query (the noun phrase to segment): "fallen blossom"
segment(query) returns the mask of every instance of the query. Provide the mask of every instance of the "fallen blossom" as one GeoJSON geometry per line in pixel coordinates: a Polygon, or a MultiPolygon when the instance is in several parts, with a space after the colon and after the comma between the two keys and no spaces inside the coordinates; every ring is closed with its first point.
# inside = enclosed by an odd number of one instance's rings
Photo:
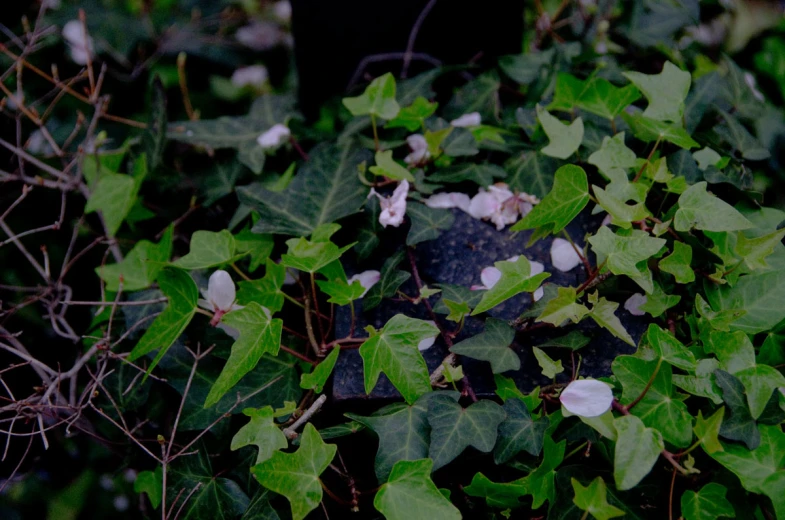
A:
{"type": "Polygon", "coordinates": [[[207,291],[201,291],[205,299],[199,299],[197,303],[200,307],[212,312],[214,315],[210,325],[217,326],[221,319],[226,313],[243,308],[242,306],[236,304],[236,292],[235,285],[229,273],[223,270],[216,270],[209,278],[207,291]]]}
{"type": "Polygon", "coordinates": [[[258,87],[264,85],[268,79],[268,70],[262,65],[251,65],[253,66],[242,67],[235,70],[231,77],[231,81],[234,86],[241,88],[248,86],[253,87],[258,87]]]}
{"type": "MultiPolygon", "coordinates": [[[[501,278],[502,274],[500,270],[494,266],[490,266],[483,269],[480,276],[482,285],[474,285],[470,287],[470,290],[488,290],[494,287],[501,278]]],[[[529,276],[534,276],[543,272],[544,272],[544,266],[542,263],[535,261],[530,261],[531,271],[529,276]]],[[[533,296],[534,302],[543,297],[544,292],[542,286],[534,292],[533,296]]],[[[520,255],[516,255],[505,260],[509,262],[515,262],[519,259],[520,255]]]]}
{"type": "Polygon", "coordinates": [[[640,293],[635,293],[627,299],[624,304],[624,308],[631,314],[635,316],[642,316],[646,313],[638,308],[647,302],[647,298],[644,294],[640,293]]]}
{"type": "Polygon", "coordinates": [[[486,189],[480,188],[479,192],[472,198],[467,212],[475,219],[487,219],[496,225],[497,230],[501,230],[507,225],[516,223],[520,216],[525,216],[539,201],[536,197],[525,193],[515,194],[503,183],[499,183],[490,186],[486,189]]]}
{"type": "Polygon", "coordinates": [[[613,394],[610,386],[601,381],[590,379],[572,381],[561,393],[559,399],[564,408],[569,412],[574,415],[587,418],[600,416],[610,409],[613,401],[613,394]]]}
{"type": "Polygon", "coordinates": [[[360,297],[364,297],[370,289],[372,287],[380,280],[381,276],[380,272],[375,270],[368,270],[361,273],[356,274],[346,280],[350,286],[354,281],[359,281],[364,289],[364,291],[360,297]]]}
{"type": "Polygon", "coordinates": [[[451,121],[450,125],[454,127],[462,127],[462,128],[478,126],[481,124],[481,115],[477,112],[473,112],[462,115],[458,118],[451,121]]]}
{"type": "Polygon", "coordinates": [[[257,139],[258,144],[265,149],[271,149],[281,145],[283,143],[288,140],[291,134],[289,128],[282,124],[277,124],[272,127],[260,135],[257,139]]]}
{"type": "Polygon", "coordinates": [[[407,137],[406,141],[412,152],[404,158],[404,162],[409,165],[420,165],[425,163],[431,156],[429,151],[427,142],[422,134],[413,134],[407,137]]]}
{"type": "MultiPolygon", "coordinates": [[[[438,332],[434,336],[421,340],[418,345],[418,350],[421,352],[426,350],[430,348],[434,345],[438,332]]],[[[431,320],[425,320],[429,323],[435,327],[436,323],[431,320]]]]}
{"type": "Polygon", "coordinates": [[[458,208],[468,213],[471,201],[467,194],[456,192],[449,193],[445,192],[434,195],[424,201],[426,206],[433,208],[441,208],[445,209],[454,208],[458,208]]]}
{"type": "Polygon", "coordinates": [[[71,20],[64,25],[62,32],[62,36],[68,45],[71,57],[74,62],[79,65],[86,65],[90,60],[91,55],[94,51],[93,39],[87,35],[85,28],[82,22],[78,20],[71,20]]]}
{"type": "Polygon", "coordinates": [[[561,238],[555,238],[552,243],[550,252],[552,265],[560,271],[565,272],[570,271],[583,262],[570,242],[561,238]]]}
{"type": "Polygon", "coordinates": [[[368,197],[375,195],[380,200],[381,212],[379,216],[379,223],[385,228],[389,225],[393,227],[399,227],[403,221],[406,210],[406,199],[409,189],[409,181],[403,180],[394,191],[390,197],[385,197],[379,194],[372,188],[368,197]]]}

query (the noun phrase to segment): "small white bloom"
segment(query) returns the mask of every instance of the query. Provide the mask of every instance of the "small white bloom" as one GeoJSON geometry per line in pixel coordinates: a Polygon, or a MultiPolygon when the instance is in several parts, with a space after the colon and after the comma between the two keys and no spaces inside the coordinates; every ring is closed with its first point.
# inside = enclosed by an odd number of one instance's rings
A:
{"type": "Polygon", "coordinates": [[[207,291],[201,291],[205,299],[199,299],[197,303],[201,307],[214,313],[214,317],[210,324],[217,326],[224,314],[244,307],[235,304],[236,296],[236,291],[234,283],[229,273],[223,270],[217,270],[209,278],[207,291]]]}
{"type": "MultiPolygon", "coordinates": [[[[419,342],[418,346],[418,350],[422,352],[430,348],[434,345],[438,332],[432,337],[426,338],[419,342]]],[[[431,320],[425,320],[429,323],[434,326],[436,326],[435,322],[431,320]]]]}
{"type": "Polygon", "coordinates": [[[94,50],[93,39],[86,34],[85,28],[81,21],[77,20],[71,20],[64,25],[62,32],[62,36],[68,45],[72,60],[79,65],[86,65],[90,57],[94,50]]]}
{"type": "Polygon", "coordinates": [[[646,313],[638,308],[647,302],[647,298],[644,294],[640,293],[635,293],[627,299],[624,304],[624,308],[631,314],[635,316],[642,316],[646,313]]]}
{"type": "Polygon", "coordinates": [[[420,165],[425,163],[431,156],[429,151],[427,142],[422,134],[412,134],[406,138],[407,143],[411,150],[411,153],[404,158],[404,162],[409,165],[420,165]]]}
{"type": "Polygon", "coordinates": [[[451,121],[450,125],[454,127],[468,127],[479,126],[481,123],[481,115],[477,112],[473,112],[462,115],[458,118],[451,121]]]}
{"type": "Polygon", "coordinates": [[[277,24],[271,22],[255,21],[238,29],[235,34],[237,41],[249,48],[258,51],[263,51],[268,50],[285,41],[285,34],[277,24]]]}
{"type": "Polygon", "coordinates": [[[268,130],[261,134],[257,139],[258,144],[265,149],[271,149],[279,146],[288,140],[291,134],[289,128],[282,124],[276,124],[268,130]]]}
{"type": "Polygon", "coordinates": [[[575,415],[588,418],[600,416],[609,410],[613,401],[613,395],[610,386],[600,381],[592,379],[574,380],[561,392],[559,399],[566,410],[575,415]]]}
{"type": "MultiPolygon", "coordinates": [[[[542,263],[535,261],[530,261],[531,270],[530,272],[530,276],[534,276],[540,274],[544,272],[544,266],[542,263]]],[[[537,301],[543,297],[544,293],[543,287],[539,287],[533,294],[533,300],[537,301]]]]}
{"type": "Polygon", "coordinates": [[[472,198],[467,212],[474,218],[479,219],[488,219],[496,225],[497,230],[503,229],[506,225],[515,223],[518,219],[520,212],[520,205],[522,200],[511,192],[503,182],[496,185],[489,186],[487,190],[480,188],[477,194],[472,198]]]}
{"type": "Polygon", "coordinates": [[[403,221],[406,210],[406,199],[409,189],[409,182],[403,179],[390,197],[384,197],[380,195],[372,188],[369,197],[373,195],[377,196],[380,202],[381,210],[379,218],[379,223],[385,228],[389,225],[393,227],[399,227],[403,221]]]}
{"type": "Polygon", "coordinates": [[[552,243],[550,252],[552,265],[557,269],[563,272],[567,272],[573,269],[582,263],[580,258],[570,242],[561,238],[555,238],[552,243]]]}
{"type": "Polygon", "coordinates": [[[134,483],[137,477],[137,471],[133,469],[129,468],[124,471],[123,476],[124,480],[129,483],[134,483]]]}
{"type": "Polygon", "coordinates": [[[752,92],[754,97],[760,101],[764,101],[765,99],[762,93],[758,90],[756,80],[754,76],[748,72],[744,72],[744,78],[745,82],[752,92]]]}
{"type": "Polygon", "coordinates": [[[276,17],[280,22],[288,23],[291,19],[292,12],[292,8],[291,3],[287,0],[280,0],[273,5],[273,12],[276,17]]]}
{"type": "Polygon", "coordinates": [[[122,512],[128,510],[130,503],[129,499],[124,495],[116,495],[113,500],[113,505],[117,511],[122,512]]]}
{"type": "Polygon", "coordinates": [[[471,200],[466,194],[455,192],[453,193],[440,193],[432,196],[424,201],[426,206],[433,208],[458,208],[468,213],[471,202],[471,200]]]}
{"type": "Polygon", "coordinates": [[[354,281],[359,281],[364,289],[364,291],[360,297],[364,297],[370,288],[376,284],[380,279],[381,276],[379,271],[373,270],[369,270],[354,275],[346,280],[350,286],[354,281]]]}
{"type": "Polygon", "coordinates": [[[253,87],[263,86],[268,81],[268,70],[262,65],[251,65],[253,66],[242,67],[235,70],[231,77],[231,81],[234,86],[241,88],[248,86],[253,87]]]}

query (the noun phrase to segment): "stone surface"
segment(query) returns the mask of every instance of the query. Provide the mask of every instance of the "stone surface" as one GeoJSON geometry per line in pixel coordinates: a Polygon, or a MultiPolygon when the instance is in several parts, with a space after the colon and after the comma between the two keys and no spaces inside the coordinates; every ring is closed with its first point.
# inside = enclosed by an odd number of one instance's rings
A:
{"type": "MultiPolygon", "coordinates": [[[[515,255],[524,255],[530,260],[541,262],[552,276],[544,283],[562,286],[579,286],[587,277],[583,264],[564,274],[552,267],[550,256],[551,237],[540,240],[531,247],[526,247],[531,232],[512,233],[507,230],[498,231],[489,223],[476,220],[459,210],[453,210],[456,218],[452,229],[442,234],[439,239],[418,244],[415,255],[418,269],[425,284],[447,283],[468,287],[481,284],[480,273],[483,268],[515,255]]],[[[512,347],[521,358],[521,370],[503,374],[513,379],[522,391],[552,382],[542,375],[531,348],[573,330],[578,330],[591,339],[590,343],[578,351],[581,357],[580,372],[582,376],[598,377],[610,375],[610,364],[617,355],[632,353],[635,349],[613,336],[588,318],[579,324],[560,328],[545,328],[518,333],[512,347]]],[[[373,392],[367,396],[364,391],[362,360],[357,349],[341,352],[334,372],[333,397],[340,401],[363,399],[397,399],[398,393],[383,374],[373,392]]],[[[364,328],[368,323],[379,329],[397,312],[423,319],[431,319],[425,306],[384,300],[380,306],[368,312],[358,312],[355,336],[366,336],[364,328]]],[[[489,363],[462,357],[462,364],[475,392],[483,397],[493,395],[495,387],[489,363]]],[[[621,303],[616,313],[636,343],[647,327],[649,319],[630,315],[621,305],[636,288],[612,288],[610,299],[621,303]]],[[[529,294],[521,294],[490,310],[487,315],[513,321],[532,304],[529,294]]],[[[582,247],[587,234],[597,229],[602,218],[584,212],[566,229],[572,239],[582,247]]],[[[422,353],[430,370],[434,370],[449,352],[440,336],[432,348],[422,353]]],[[[555,359],[562,359],[565,372],[557,376],[557,381],[567,381],[572,370],[571,351],[565,348],[547,348],[546,352],[555,359]]],[[[467,317],[464,328],[455,340],[457,342],[483,331],[484,318],[467,317]]],[[[347,308],[340,308],[336,315],[336,338],[349,334],[350,314],[347,308]]],[[[411,280],[401,287],[406,294],[417,295],[415,283],[411,280]]],[[[409,270],[408,260],[404,260],[399,268],[409,270]]],[[[438,294],[429,299],[434,304],[441,298],[438,294]]],[[[379,265],[367,268],[379,268],[385,258],[378,258],[379,265]]],[[[455,324],[441,320],[449,327],[455,324]]]]}

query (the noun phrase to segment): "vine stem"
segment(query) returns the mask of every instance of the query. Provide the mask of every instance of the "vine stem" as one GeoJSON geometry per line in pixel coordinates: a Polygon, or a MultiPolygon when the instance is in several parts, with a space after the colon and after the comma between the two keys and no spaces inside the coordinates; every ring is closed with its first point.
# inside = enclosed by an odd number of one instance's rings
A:
{"type": "Polygon", "coordinates": [[[654,371],[646,385],[641,394],[630,403],[624,406],[625,410],[629,411],[631,409],[641,401],[649,390],[655,379],[658,374],[660,368],[662,364],[662,358],[660,358],[658,363],[654,371]]]}
{"type": "Polygon", "coordinates": [[[649,164],[661,141],[661,137],[658,137],[653,148],[647,157],[646,161],[644,163],[638,171],[635,177],[632,182],[634,183],[638,181],[642,175],[644,170],[649,164]]]}
{"type": "Polygon", "coordinates": [[[372,125],[375,148],[376,151],[379,151],[380,147],[380,143],[379,140],[375,114],[371,114],[371,121],[372,125]]]}
{"type": "Polygon", "coordinates": [[[299,434],[296,431],[300,426],[309,421],[314,414],[323,406],[327,399],[327,394],[322,394],[292,425],[284,429],[283,432],[286,437],[291,440],[297,438],[299,434]]]}

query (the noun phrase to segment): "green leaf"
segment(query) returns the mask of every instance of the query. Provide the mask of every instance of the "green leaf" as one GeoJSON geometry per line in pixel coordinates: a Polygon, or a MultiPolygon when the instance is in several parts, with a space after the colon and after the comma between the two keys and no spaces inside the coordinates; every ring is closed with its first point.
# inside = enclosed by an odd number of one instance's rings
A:
{"type": "Polygon", "coordinates": [[[511,370],[518,370],[520,366],[520,357],[510,348],[516,332],[504,321],[492,318],[488,318],[485,323],[485,330],[481,333],[457,343],[450,348],[451,352],[471,358],[489,362],[493,373],[500,373],[511,370]]]}
{"type": "Polygon", "coordinates": [[[450,462],[463,452],[467,447],[471,446],[482,452],[487,453],[493,449],[497,438],[497,429],[500,423],[505,419],[506,415],[501,406],[489,400],[482,400],[474,403],[464,409],[451,396],[439,392],[430,398],[429,403],[428,420],[431,427],[429,457],[433,460],[434,470],[438,469],[450,462]]]}
{"type": "Polygon", "coordinates": [[[571,287],[558,287],[557,296],[548,301],[537,320],[559,326],[568,320],[577,323],[589,314],[589,310],[583,305],[576,302],[577,296],[576,289],[571,287]]]}
{"type": "Polygon", "coordinates": [[[162,498],[162,470],[159,465],[154,471],[146,470],[138,473],[134,482],[134,491],[137,493],[146,493],[154,510],[157,509],[161,502],[162,498]]]}
{"type": "Polygon", "coordinates": [[[450,229],[454,222],[454,215],[450,210],[431,208],[423,204],[417,203],[408,204],[407,211],[407,215],[410,217],[412,224],[406,239],[406,245],[411,246],[425,241],[437,239],[441,235],[442,231],[450,229]]]}
{"type": "Polygon", "coordinates": [[[503,178],[507,176],[507,172],[499,166],[492,164],[460,163],[461,164],[452,165],[429,174],[426,179],[430,182],[439,183],[459,183],[468,181],[473,182],[482,187],[486,187],[496,182],[495,179],[503,178]]]}
{"type": "Polygon", "coordinates": [[[343,253],[355,244],[351,244],[342,248],[329,241],[310,241],[301,237],[287,240],[288,252],[282,255],[281,260],[282,265],[300,270],[309,273],[314,273],[327,266],[340,258],[343,253]]]}
{"type": "Polygon", "coordinates": [[[389,257],[384,263],[381,270],[380,279],[375,285],[371,287],[363,299],[363,310],[367,311],[379,305],[383,298],[388,298],[393,296],[401,285],[408,280],[411,276],[409,272],[398,270],[397,267],[403,259],[404,255],[404,251],[401,251],[389,257]]]}
{"type": "Polygon", "coordinates": [[[147,122],[147,126],[142,135],[142,142],[144,147],[146,164],[146,170],[153,173],[161,163],[166,143],[167,109],[167,104],[166,91],[160,77],[156,75],[151,83],[150,104],[150,114],[147,122]]]}
{"type": "Polygon", "coordinates": [[[441,314],[450,314],[450,308],[444,303],[448,300],[460,304],[465,304],[469,307],[474,307],[478,304],[482,297],[482,291],[473,291],[467,287],[450,284],[439,284],[438,286],[441,290],[441,297],[434,307],[434,312],[441,314]]]}
{"type": "Polygon", "coordinates": [[[537,346],[542,347],[556,347],[567,348],[574,351],[578,350],[589,344],[590,338],[584,335],[580,331],[574,330],[565,335],[547,340],[537,346]]]}
{"type": "Polygon", "coordinates": [[[366,150],[361,149],[351,141],[342,147],[330,144],[320,144],[309,153],[309,159],[300,169],[286,189],[281,192],[270,191],[258,183],[236,188],[240,201],[258,212],[261,218],[252,228],[254,232],[292,235],[297,236],[308,236],[320,225],[330,223],[357,212],[365,202],[369,189],[360,182],[357,173],[359,164],[369,159],[370,153],[366,150]]]}
{"type": "Polygon", "coordinates": [[[351,284],[339,279],[333,282],[321,280],[316,281],[321,291],[331,297],[326,301],[342,306],[347,305],[363,296],[365,289],[357,279],[351,284]]]}
{"type": "Polygon", "coordinates": [[[651,428],[646,428],[641,420],[632,414],[614,419],[614,426],[618,435],[614,452],[614,476],[616,488],[620,490],[627,490],[636,486],[651,470],[658,458],[664,447],[662,436],[659,431],[651,428]]]}
{"type": "Polygon", "coordinates": [[[300,387],[304,389],[312,389],[317,393],[321,393],[323,388],[333,369],[337,361],[340,352],[340,348],[333,348],[328,356],[314,368],[311,373],[303,373],[301,376],[300,387]]]}
{"type": "Polygon", "coordinates": [[[622,171],[626,175],[627,170],[636,166],[636,154],[625,145],[625,132],[620,132],[612,137],[608,136],[604,137],[600,148],[589,156],[588,163],[597,166],[598,170],[608,178],[612,179],[616,177],[618,171],[622,171]]]}
{"type": "Polygon", "coordinates": [[[146,240],[140,240],[126,256],[122,262],[94,268],[97,275],[105,282],[107,291],[118,292],[121,284],[124,292],[136,291],[148,288],[153,282],[166,264],[172,252],[173,228],[169,226],[158,244],[154,244],[146,240]]]}
{"type": "Polygon", "coordinates": [[[660,74],[648,75],[637,72],[626,72],[622,74],[643,92],[649,103],[642,115],[660,121],[681,122],[684,112],[684,103],[689,92],[691,81],[691,76],[689,72],[683,71],[669,61],[666,61],[660,74]]]}
{"type": "Polygon", "coordinates": [[[239,160],[256,174],[262,173],[267,152],[257,142],[258,137],[276,124],[284,124],[294,113],[295,97],[286,95],[266,95],[255,100],[248,114],[243,116],[225,116],[211,120],[183,121],[170,123],[167,135],[170,139],[214,149],[232,148],[237,150],[239,160]]]}
{"type": "Polygon", "coordinates": [[[157,278],[160,289],[168,298],[168,306],[153,322],[131,352],[128,359],[134,361],[157,349],[161,349],[148,368],[147,373],[151,372],[169,348],[182,333],[190,322],[196,311],[199,293],[196,285],[187,272],[173,268],[165,268],[157,278]]]}
{"type": "Polygon", "coordinates": [[[667,141],[687,150],[701,146],[680,126],[673,123],[668,123],[649,118],[642,115],[631,115],[626,113],[622,113],[622,117],[627,124],[631,127],[635,136],[645,142],[667,141]]]}
{"type": "Polygon", "coordinates": [[[375,155],[375,161],[376,165],[370,166],[369,170],[375,175],[399,181],[406,180],[412,183],[416,181],[409,170],[397,163],[392,157],[393,153],[391,149],[387,151],[377,151],[375,155]]]}
{"type": "Polygon", "coordinates": [[[662,358],[662,360],[676,367],[689,372],[695,372],[697,364],[694,354],[677,339],[667,331],[651,323],[642,339],[637,355],[643,359],[649,360],[662,358]],[[648,349],[652,351],[653,356],[645,355],[648,349]]]}
{"type": "Polygon", "coordinates": [[[529,475],[525,479],[528,489],[528,494],[531,494],[533,498],[532,508],[537,509],[543,505],[546,500],[553,504],[555,497],[554,481],[556,473],[556,468],[563,462],[566,444],[566,440],[563,440],[558,443],[554,443],[550,436],[546,435],[544,439],[543,448],[543,459],[542,464],[529,475]]]}
{"type": "Polygon", "coordinates": [[[115,235],[136,201],[138,188],[138,182],[130,175],[107,172],[101,175],[95,188],[90,195],[85,206],[85,213],[100,211],[105,222],[107,235],[111,237],[115,235]]]}
{"type": "Polygon", "coordinates": [[[710,482],[702,487],[698,492],[690,491],[685,491],[681,498],[681,509],[684,520],[715,520],[721,517],[735,518],[735,512],[733,506],[726,498],[727,489],[718,483],[710,482]]]}
{"type": "Polygon", "coordinates": [[[715,404],[720,405],[723,401],[722,394],[714,376],[714,371],[719,368],[719,364],[716,359],[711,358],[707,358],[699,361],[695,370],[695,376],[673,375],[673,384],[677,387],[693,395],[709,398],[715,404]]]}
{"type": "Polygon", "coordinates": [[[529,229],[541,228],[551,233],[557,233],[569,224],[583,209],[589,201],[588,182],[585,171],[580,167],[573,165],[564,165],[554,173],[553,188],[526,216],[512,227],[511,231],[518,231],[529,229]]]}
{"type": "Polygon", "coordinates": [[[257,303],[252,302],[245,307],[228,313],[223,318],[222,323],[239,331],[239,338],[232,346],[230,355],[222,371],[205,400],[204,408],[212,407],[246,374],[256,366],[263,354],[268,353],[274,356],[279,352],[283,321],[277,318],[272,319],[270,311],[257,303]]]}
{"type": "Polygon", "coordinates": [[[540,273],[531,277],[531,264],[522,254],[515,262],[503,261],[495,262],[494,266],[501,272],[501,277],[495,285],[484,293],[477,307],[473,310],[472,315],[476,315],[489,310],[510,298],[524,292],[532,293],[541,285],[542,281],[549,277],[550,273],[540,273]]]}
{"type": "Polygon", "coordinates": [[[533,456],[539,456],[542,449],[546,430],[551,423],[547,416],[534,421],[525,403],[517,398],[508,398],[502,406],[507,417],[499,426],[498,440],[494,449],[494,460],[497,465],[505,463],[522,451],[526,452],[533,456]]]}
{"type": "Polygon", "coordinates": [[[268,258],[266,262],[265,274],[263,278],[249,281],[241,281],[238,283],[237,300],[238,304],[245,306],[254,301],[274,313],[282,309],[284,302],[284,298],[282,289],[286,274],[286,269],[283,265],[277,264],[268,258]]]}
{"type": "Polygon", "coordinates": [[[466,315],[468,315],[471,311],[470,306],[465,302],[454,302],[448,299],[442,299],[442,301],[449,311],[448,315],[446,317],[447,320],[459,323],[463,321],[466,315]]]}
{"type": "Polygon", "coordinates": [[[576,152],[580,146],[583,138],[584,132],[583,120],[579,117],[568,125],[563,123],[537,104],[537,116],[544,131],[550,141],[548,145],[541,150],[542,154],[560,159],[566,159],[576,152]]]}
{"type": "Polygon", "coordinates": [[[491,507],[496,507],[506,509],[514,509],[520,507],[523,503],[519,500],[527,494],[528,488],[525,478],[518,479],[514,481],[505,483],[496,483],[491,481],[481,473],[476,473],[472,479],[470,485],[463,488],[463,491],[470,496],[485,498],[487,504],[491,507]]]}
{"type": "Polygon", "coordinates": [[[696,419],[696,423],[693,429],[698,440],[706,453],[710,455],[719,451],[724,451],[718,437],[723,420],[725,408],[721,407],[713,414],[705,420],[700,410],[696,419]]]}
{"type": "Polygon", "coordinates": [[[603,78],[595,76],[586,82],[586,86],[582,92],[578,101],[577,106],[586,111],[611,120],[615,119],[628,106],[640,98],[640,93],[636,87],[632,85],[628,85],[624,87],[616,87],[607,80],[603,78]]]}
{"type": "Polygon", "coordinates": [[[782,239],[785,237],[785,228],[762,236],[753,238],[749,238],[743,233],[738,233],[735,253],[743,259],[745,264],[752,270],[770,268],[765,259],[774,252],[775,248],[781,246],[782,239]]]}
{"type": "Polygon", "coordinates": [[[443,116],[447,119],[453,119],[472,112],[480,112],[483,121],[487,121],[496,117],[499,110],[499,103],[498,92],[501,84],[497,71],[491,71],[480,75],[454,92],[452,97],[444,109],[443,116]]]}
{"type": "Polygon", "coordinates": [[[236,252],[239,255],[250,255],[248,271],[252,273],[260,266],[266,262],[272,252],[274,245],[273,239],[271,235],[254,233],[248,229],[244,229],[234,237],[236,252]]]}
{"type": "Polygon", "coordinates": [[[362,95],[354,97],[342,98],[343,105],[355,116],[361,116],[365,115],[376,116],[388,120],[394,119],[400,111],[400,107],[396,100],[396,86],[395,79],[390,72],[374,79],[366,88],[362,95]]]}
{"type": "Polygon", "coordinates": [[[200,230],[192,234],[189,253],[175,261],[172,265],[187,270],[205,269],[226,264],[234,261],[236,248],[234,236],[227,230],[222,230],[218,232],[204,231],[200,230]]]}
{"type": "Polygon", "coordinates": [[[280,520],[279,515],[270,503],[272,493],[268,490],[264,489],[260,489],[254,496],[240,520],[280,520]]]}
{"type": "Polygon", "coordinates": [[[639,306],[639,309],[650,314],[653,317],[659,317],[668,309],[676,305],[681,300],[681,296],[675,295],[667,294],[658,283],[654,283],[654,287],[653,292],[647,294],[645,303],[639,306]]]}
{"type": "Polygon", "coordinates": [[[554,179],[554,172],[561,162],[536,151],[526,151],[505,161],[504,168],[508,173],[506,181],[510,189],[525,192],[543,198],[551,191],[554,179]]]}
{"type": "Polygon", "coordinates": [[[573,501],[581,510],[589,512],[596,520],[605,520],[626,515],[623,511],[611,505],[607,502],[607,488],[605,483],[601,477],[597,477],[586,487],[582,486],[575,478],[571,479],[572,486],[575,493],[573,501]]]}
{"type": "Polygon", "coordinates": [[[439,490],[429,477],[434,463],[428,459],[423,459],[412,461],[399,461],[393,467],[388,480],[379,490],[374,499],[374,507],[389,520],[461,520],[461,514],[439,490]]]}
{"type": "Polygon", "coordinates": [[[751,415],[753,419],[758,419],[762,414],[773,394],[779,388],[785,388],[785,377],[779,371],[772,367],[767,365],[757,365],[737,372],[734,375],[743,383],[746,393],[751,415]]]}
{"type": "Polygon", "coordinates": [[[192,520],[202,520],[217,519],[226,520],[233,519],[244,513],[250,502],[248,497],[234,480],[217,476],[211,465],[210,458],[204,449],[200,449],[198,453],[179,458],[169,466],[167,474],[167,496],[173,498],[165,505],[175,511],[181,511],[177,518],[192,520]]]}
{"type": "Polygon", "coordinates": [[[401,314],[397,314],[387,322],[380,332],[364,342],[360,348],[360,354],[363,360],[365,391],[369,395],[376,385],[380,373],[384,372],[395,387],[409,404],[414,403],[417,398],[431,390],[428,368],[417,346],[422,340],[436,336],[439,332],[435,326],[425,321],[407,317],[401,314]]]}
{"type": "Polygon", "coordinates": [[[715,135],[732,146],[735,150],[739,151],[744,159],[755,161],[764,160],[769,158],[771,154],[742,124],[735,116],[721,110],[719,112],[725,123],[713,126],[713,131],[715,135]]]}
{"type": "Polygon", "coordinates": [[[592,187],[599,205],[612,217],[611,224],[627,229],[632,227],[631,223],[643,220],[651,215],[643,202],[633,205],[629,205],[619,198],[597,186],[592,187]]]}
{"type": "Polygon", "coordinates": [[[688,231],[693,228],[701,230],[718,232],[723,231],[733,231],[751,228],[752,224],[740,213],[731,206],[715,196],[706,191],[707,182],[699,182],[688,188],[679,198],[678,202],[679,208],[674,217],[674,226],[677,231],[688,231]]]}
{"type": "Polygon", "coordinates": [[[309,423],[304,426],[299,449],[293,453],[274,452],[269,460],[251,467],[251,472],[261,485],[289,499],[293,520],[302,520],[314,509],[318,506],[322,498],[322,489],[319,477],[330,464],[336,453],[338,447],[324,443],[315,427],[309,423]]]}
{"type": "Polygon", "coordinates": [[[688,244],[676,241],[674,243],[674,250],[672,254],[664,258],[659,262],[659,266],[662,271],[672,274],[678,283],[684,284],[693,282],[695,279],[694,271],[691,266],[692,256],[692,248],[688,244]]]}
{"type": "Polygon", "coordinates": [[[379,443],[374,466],[377,479],[381,482],[387,479],[395,463],[401,460],[414,460],[426,458],[428,454],[430,427],[428,423],[428,399],[435,394],[426,394],[419,399],[411,406],[401,403],[394,403],[379,410],[371,416],[365,417],[354,414],[345,414],[350,418],[368,427],[378,436],[379,443]]]}
{"type": "Polygon", "coordinates": [[[421,128],[424,124],[425,120],[435,113],[439,103],[431,102],[419,95],[409,106],[401,108],[397,116],[389,121],[384,128],[397,128],[401,127],[406,128],[409,132],[413,132],[421,128]]]}
{"type": "Polygon", "coordinates": [[[638,230],[633,230],[627,235],[621,235],[613,232],[606,226],[602,226],[594,236],[590,236],[588,240],[597,256],[598,264],[604,264],[614,274],[628,276],[649,294],[654,289],[651,274],[646,263],[648,259],[656,254],[666,243],[665,239],[651,237],[648,233],[638,230]]]}
{"type": "Polygon", "coordinates": [[[720,368],[734,375],[743,370],[756,367],[754,346],[747,335],[741,332],[727,333],[715,331],[710,331],[708,338],[708,342],[703,346],[707,353],[714,353],[717,357],[720,363],[720,368]]]}
{"type": "Polygon", "coordinates": [[[258,454],[255,464],[259,464],[267,460],[277,451],[288,447],[288,442],[286,437],[274,421],[274,411],[270,405],[259,409],[248,408],[243,411],[244,415],[250,418],[249,422],[239,429],[232,439],[230,449],[234,451],[246,446],[254,445],[258,447],[258,454]]]}
{"type": "Polygon", "coordinates": [[[555,361],[549,357],[546,353],[537,347],[532,347],[533,353],[541,369],[544,376],[550,379],[553,379],[560,373],[564,371],[561,360],[555,361]]]}
{"type": "Polygon", "coordinates": [[[736,377],[722,370],[715,370],[716,384],[722,389],[722,397],[731,415],[723,419],[719,435],[727,439],[742,441],[747,445],[748,449],[752,450],[758,447],[760,443],[760,432],[750,413],[742,384],[736,377]]]}
{"type": "Polygon", "coordinates": [[[589,296],[589,301],[594,304],[588,315],[591,318],[599,325],[607,330],[616,337],[635,347],[635,343],[620,321],[615,312],[619,305],[618,303],[609,301],[603,297],[598,299],[596,292],[589,296]]]}
{"type": "Polygon", "coordinates": [[[718,312],[732,312],[740,315],[729,325],[731,329],[738,330],[751,334],[768,331],[773,328],[785,318],[785,270],[780,269],[758,272],[740,277],[737,283],[732,287],[725,286],[707,288],[707,296],[712,308],[718,312]]]}

